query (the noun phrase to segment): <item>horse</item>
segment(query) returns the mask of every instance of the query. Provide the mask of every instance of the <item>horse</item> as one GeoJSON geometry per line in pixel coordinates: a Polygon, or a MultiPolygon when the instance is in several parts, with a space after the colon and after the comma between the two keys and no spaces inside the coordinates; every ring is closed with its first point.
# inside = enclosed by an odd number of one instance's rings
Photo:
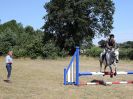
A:
{"type": "Polygon", "coordinates": [[[111,50],[107,49],[105,51],[105,55],[103,56],[102,52],[100,55],[100,60],[99,58],[100,64],[100,72],[102,72],[102,65],[103,63],[105,67],[104,68],[104,74],[106,71],[107,66],[109,66],[110,70],[110,75],[111,79],[113,76],[113,72],[112,65],[116,66],[115,67],[115,71],[114,74],[116,77],[117,73],[117,64],[119,61],[119,48],[116,48],[111,50]]]}

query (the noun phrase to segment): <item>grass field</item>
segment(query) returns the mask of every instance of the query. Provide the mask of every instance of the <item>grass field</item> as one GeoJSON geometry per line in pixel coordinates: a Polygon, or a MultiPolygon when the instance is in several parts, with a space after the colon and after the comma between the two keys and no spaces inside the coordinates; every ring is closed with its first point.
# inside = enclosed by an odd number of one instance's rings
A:
{"type": "MultiPolygon", "coordinates": [[[[6,83],[2,80],[6,79],[6,70],[3,58],[0,62],[0,99],[133,99],[133,84],[129,84],[121,85],[123,84],[107,86],[100,85],[96,85],[80,86],[81,87],[73,86],[64,86],[63,83],[63,70],[68,64],[70,60],[70,58],[64,58],[66,59],[50,60],[43,60],[39,59],[35,60],[27,59],[15,59],[14,61],[12,75],[12,83],[6,83]]],[[[80,57],[80,70],[83,71],[99,71],[99,64],[98,59],[88,58],[84,57],[80,57]]],[[[80,81],[90,81],[95,79],[100,80],[114,81],[118,80],[133,80],[133,75],[123,75],[119,76],[119,75],[111,79],[109,76],[102,77],[104,76],[101,76],[82,77],[80,81]]],[[[120,61],[118,68],[121,71],[133,70],[133,61],[120,61]]]]}

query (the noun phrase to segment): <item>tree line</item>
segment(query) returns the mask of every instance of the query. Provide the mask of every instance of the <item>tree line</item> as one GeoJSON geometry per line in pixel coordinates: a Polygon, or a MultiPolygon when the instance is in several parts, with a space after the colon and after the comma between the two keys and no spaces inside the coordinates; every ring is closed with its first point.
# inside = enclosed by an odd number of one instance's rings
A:
{"type": "Polygon", "coordinates": [[[28,26],[24,27],[21,23],[17,23],[16,20],[12,20],[0,25],[0,51],[4,54],[5,54],[9,51],[7,50],[13,50],[14,54],[14,57],[28,57],[35,58],[39,57],[44,58],[55,58],[57,56],[63,56],[62,51],[61,53],[57,47],[56,48],[52,41],[46,42],[44,43],[45,33],[41,30],[33,30],[35,29],[31,26],[28,26]]]}
{"type": "MultiPolygon", "coordinates": [[[[35,58],[40,57],[45,59],[46,58],[51,58],[53,59],[59,57],[64,57],[68,55],[70,55],[69,53],[69,49],[68,51],[64,50],[61,51],[59,47],[55,45],[57,43],[51,40],[50,42],[50,40],[46,42],[45,39],[46,39],[44,31],[37,29],[39,30],[33,30],[35,29],[31,26],[28,26],[24,27],[21,23],[17,23],[16,20],[12,20],[0,25],[0,51],[4,54],[5,54],[9,51],[7,50],[13,50],[14,54],[14,57],[18,58],[21,57],[26,57],[35,58]]],[[[86,42],[84,42],[80,47],[84,52],[81,51],[81,54],[85,55],[89,57],[99,57],[99,56],[103,49],[100,47],[94,45],[90,41],[89,44],[91,46],[86,46],[86,42]]],[[[122,43],[118,44],[120,48],[120,58],[125,59],[133,59],[133,41],[129,41],[122,43]]],[[[103,45],[104,43],[105,42],[101,40],[99,43],[99,46],[103,45]]]]}

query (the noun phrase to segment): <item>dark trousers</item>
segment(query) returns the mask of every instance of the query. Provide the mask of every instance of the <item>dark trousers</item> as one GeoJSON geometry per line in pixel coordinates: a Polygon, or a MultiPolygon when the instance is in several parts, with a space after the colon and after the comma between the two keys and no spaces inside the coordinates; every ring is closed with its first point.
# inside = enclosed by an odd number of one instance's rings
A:
{"type": "Polygon", "coordinates": [[[7,73],[8,71],[7,78],[10,78],[11,74],[12,66],[12,64],[7,63],[6,65],[7,73]]]}

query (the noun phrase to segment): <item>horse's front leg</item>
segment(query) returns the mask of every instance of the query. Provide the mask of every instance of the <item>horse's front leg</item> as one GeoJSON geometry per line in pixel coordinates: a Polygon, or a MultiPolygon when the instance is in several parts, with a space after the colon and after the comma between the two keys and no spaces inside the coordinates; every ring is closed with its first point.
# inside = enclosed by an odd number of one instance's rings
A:
{"type": "Polygon", "coordinates": [[[117,65],[118,64],[114,63],[115,69],[114,75],[116,76],[117,74],[117,65]]]}
{"type": "Polygon", "coordinates": [[[105,73],[106,71],[107,65],[105,65],[104,70],[105,73]]]}
{"type": "Polygon", "coordinates": [[[108,73],[106,71],[107,65],[105,65],[104,70],[104,75],[103,76],[107,75],[108,73]]]}
{"type": "Polygon", "coordinates": [[[100,72],[102,72],[102,62],[100,60],[100,72]]]}
{"type": "Polygon", "coordinates": [[[102,57],[102,53],[101,53],[99,58],[100,66],[100,72],[102,72],[102,65],[103,61],[102,57]]]}
{"type": "Polygon", "coordinates": [[[113,72],[112,67],[113,66],[109,65],[110,71],[110,76],[112,79],[113,76],[113,72]]]}

